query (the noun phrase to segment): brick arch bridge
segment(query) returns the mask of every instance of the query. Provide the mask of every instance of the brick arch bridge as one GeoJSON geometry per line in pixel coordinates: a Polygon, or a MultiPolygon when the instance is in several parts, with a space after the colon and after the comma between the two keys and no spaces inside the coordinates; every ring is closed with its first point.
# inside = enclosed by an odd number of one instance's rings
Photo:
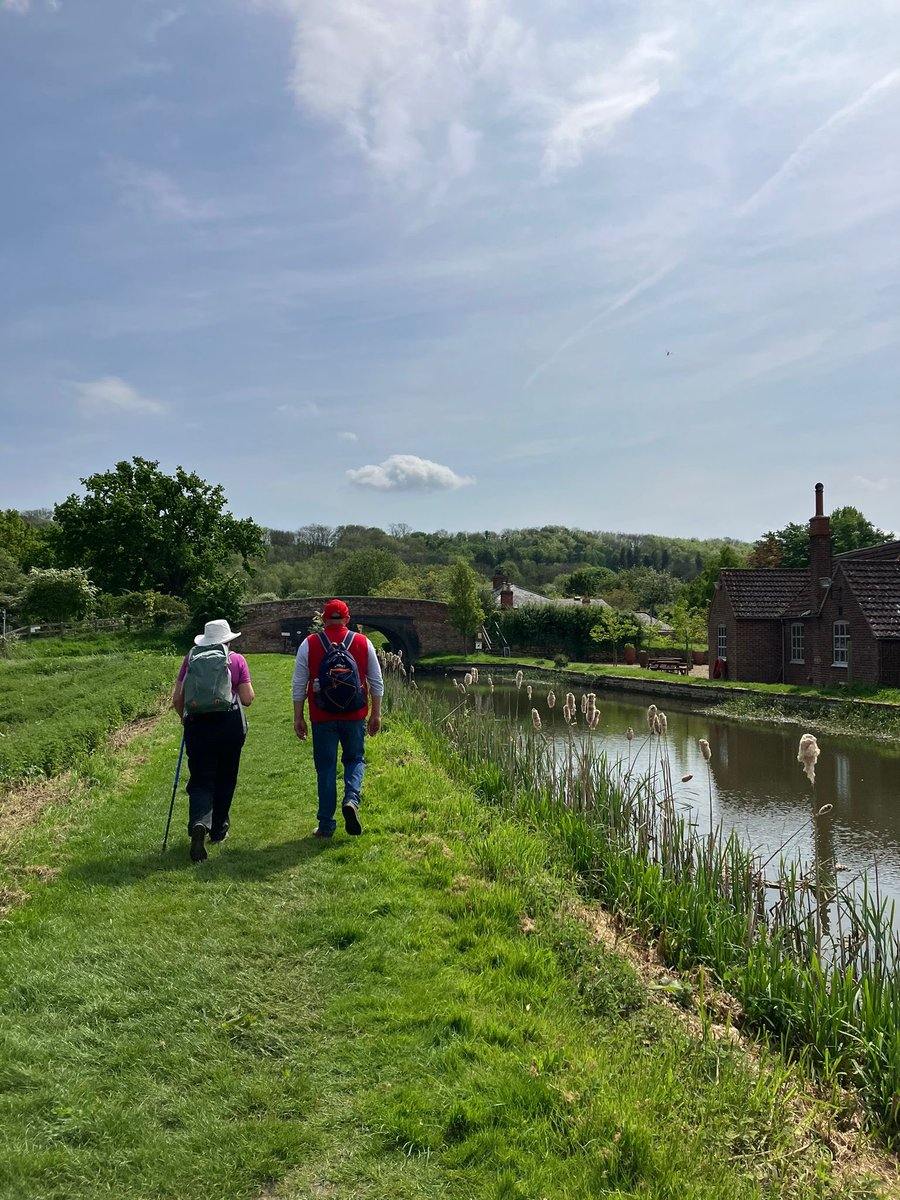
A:
{"type": "MultiPolygon", "coordinates": [[[[351,613],[350,627],[376,630],[384,634],[394,651],[402,650],[404,661],[412,662],[425,655],[437,653],[465,653],[465,640],[449,621],[447,604],[438,601],[344,596],[351,613]]],[[[293,652],[310,630],[313,617],[332,596],[263,602],[244,606],[240,650],[248,652],[293,652]]]]}

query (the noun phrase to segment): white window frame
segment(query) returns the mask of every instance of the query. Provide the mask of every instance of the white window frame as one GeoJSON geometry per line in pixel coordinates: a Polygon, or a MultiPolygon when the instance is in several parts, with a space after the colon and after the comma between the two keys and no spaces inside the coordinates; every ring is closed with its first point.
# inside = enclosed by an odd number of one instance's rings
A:
{"type": "Polygon", "coordinates": [[[716,656],[718,659],[727,660],[727,626],[723,623],[717,624],[717,639],[716,656]]]}
{"type": "Polygon", "coordinates": [[[849,622],[844,619],[833,621],[833,656],[832,667],[848,668],[849,663],[849,642],[850,638],[849,627],[849,622]]]}
{"type": "Polygon", "coordinates": [[[804,627],[802,622],[792,622],[790,626],[790,663],[805,664],[805,635],[804,627]]]}

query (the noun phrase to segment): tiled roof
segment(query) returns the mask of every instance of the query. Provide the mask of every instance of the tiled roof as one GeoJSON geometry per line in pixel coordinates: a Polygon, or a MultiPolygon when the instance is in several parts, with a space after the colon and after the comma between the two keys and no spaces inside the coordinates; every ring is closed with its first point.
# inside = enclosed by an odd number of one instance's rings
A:
{"type": "Polygon", "coordinates": [[[779,619],[788,605],[795,601],[801,589],[808,580],[808,571],[801,569],[743,569],[731,568],[720,571],[720,579],[730,598],[737,619],[779,619]]]}
{"type": "Polygon", "coordinates": [[[900,541],[893,541],[863,549],[844,552],[833,557],[836,564],[841,564],[849,562],[868,561],[881,561],[896,562],[900,561],[900,541]]]}
{"type": "Polygon", "coordinates": [[[884,561],[841,559],[840,568],[876,638],[900,638],[900,561],[884,561]]]}
{"type": "MultiPolygon", "coordinates": [[[[509,588],[513,593],[513,608],[534,605],[558,605],[562,606],[581,605],[585,602],[579,599],[569,598],[551,598],[522,588],[514,584],[508,584],[509,588]]],[[[599,607],[609,607],[606,601],[598,597],[590,600],[588,604],[599,607]]],[[[495,600],[499,605],[501,589],[492,589],[495,600]]]]}
{"type": "Polygon", "coordinates": [[[641,625],[647,628],[651,628],[659,634],[668,635],[676,633],[674,627],[658,618],[653,617],[648,613],[641,611],[635,611],[632,615],[636,618],[641,625]]]}
{"type": "Polygon", "coordinates": [[[814,610],[810,590],[810,582],[807,574],[804,570],[804,579],[789,602],[785,606],[780,615],[784,618],[796,618],[814,615],[814,610]]]}

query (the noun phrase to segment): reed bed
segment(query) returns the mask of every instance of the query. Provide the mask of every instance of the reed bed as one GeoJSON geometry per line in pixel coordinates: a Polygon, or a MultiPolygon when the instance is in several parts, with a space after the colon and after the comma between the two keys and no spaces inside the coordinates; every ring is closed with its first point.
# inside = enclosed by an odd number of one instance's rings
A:
{"type": "MultiPolygon", "coordinates": [[[[605,751],[594,697],[565,697],[563,738],[547,736],[536,703],[521,706],[525,722],[493,716],[487,684],[462,686],[450,697],[417,689],[388,656],[386,698],[390,710],[406,717],[442,764],[463,775],[488,802],[502,804],[555,830],[586,891],[654,941],[661,960],[682,970],[703,966],[742,1004],[747,1024],[778,1042],[786,1056],[803,1060],[823,1083],[858,1091],[872,1126],[891,1148],[900,1144],[900,948],[892,907],[879,897],[877,875],[843,880],[841,864],[817,860],[806,862],[787,851],[792,838],[767,860],[719,825],[704,831],[676,808],[665,715],[650,705],[646,730],[628,739],[629,756],[610,758],[605,751]]],[[[812,775],[817,748],[804,739],[798,758],[807,775],[812,775]]],[[[708,772],[713,766],[708,746],[700,746],[708,772]]],[[[552,708],[556,699],[545,695],[543,703],[552,708]]]]}

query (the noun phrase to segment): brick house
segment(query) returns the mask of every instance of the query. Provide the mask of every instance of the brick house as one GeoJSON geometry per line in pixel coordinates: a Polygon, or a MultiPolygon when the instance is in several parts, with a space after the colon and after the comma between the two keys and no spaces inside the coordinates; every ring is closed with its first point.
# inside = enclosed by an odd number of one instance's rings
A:
{"type": "Polygon", "coordinates": [[[816,484],[816,511],[810,522],[810,567],[805,569],[722,569],[707,618],[710,670],[721,659],[721,675],[732,680],[824,685],[856,682],[900,688],[900,540],[838,555],[832,555],[829,518],[823,512],[823,485],[816,484]]]}

